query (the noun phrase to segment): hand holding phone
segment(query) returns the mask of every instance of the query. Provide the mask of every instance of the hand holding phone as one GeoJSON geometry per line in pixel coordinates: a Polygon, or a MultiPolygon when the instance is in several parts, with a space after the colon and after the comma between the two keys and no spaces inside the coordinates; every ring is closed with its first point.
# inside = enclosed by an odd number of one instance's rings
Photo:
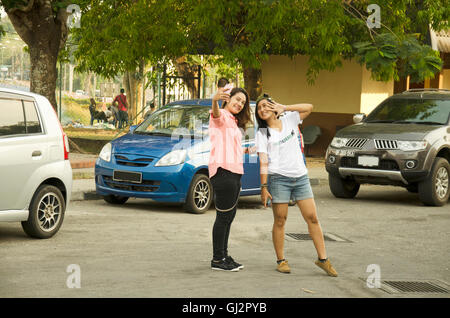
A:
{"type": "Polygon", "coordinates": [[[230,94],[230,93],[233,88],[233,84],[231,83],[227,84],[224,86],[224,93],[230,94]]]}

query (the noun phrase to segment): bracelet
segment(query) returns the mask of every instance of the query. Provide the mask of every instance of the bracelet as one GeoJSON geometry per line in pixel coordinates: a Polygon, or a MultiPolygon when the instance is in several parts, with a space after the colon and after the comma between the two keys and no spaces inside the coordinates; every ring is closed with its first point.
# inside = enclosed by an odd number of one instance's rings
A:
{"type": "Polygon", "coordinates": [[[265,184],[261,184],[261,188],[262,188],[266,187],[267,189],[268,185],[267,183],[263,183],[265,184]]]}

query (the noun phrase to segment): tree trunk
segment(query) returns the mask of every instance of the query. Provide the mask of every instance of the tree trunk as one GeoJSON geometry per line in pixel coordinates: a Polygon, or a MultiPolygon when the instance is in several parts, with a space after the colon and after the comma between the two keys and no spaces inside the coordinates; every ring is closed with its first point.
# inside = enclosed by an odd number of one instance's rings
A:
{"type": "Polygon", "coordinates": [[[31,80],[30,85],[30,91],[45,96],[57,111],[56,92],[57,70],[56,66],[57,60],[53,53],[48,51],[44,45],[39,47],[34,46],[30,47],[30,53],[31,71],[30,76],[31,80]]]}
{"type": "Polygon", "coordinates": [[[251,100],[255,100],[261,95],[262,91],[262,72],[260,69],[256,69],[245,67],[243,67],[244,83],[245,88],[249,95],[250,99],[251,100]]]}
{"type": "Polygon", "coordinates": [[[178,73],[178,75],[183,77],[183,81],[186,85],[188,89],[191,98],[200,98],[198,93],[199,81],[194,79],[198,74],[198,65],[189,65],[186,61],[186,57],[184,56],[179,58],[175,59],[175,67],[178,73]]]}
{"type": "Polygon", "coordinates": [[[56,96],[55,92],[56,88],[57,74],[57,60],[60,49],[64,47],[67,37],[68,32],[67,23],[68,13],[65,7],[56,9],[52,6],[53,1],[37,0],[30,0],[27,2],[11,1],[6,4],[2,1],[3,6],[7,14],[17,33],[28,46],[30,53],[31,70],[30,77],[30,90],[46,97],[55,109],[57,109],[56,96]]]}
{"type": "Polygon", "coordinates": [[[126,93],[128,105],[128,115],[130,124],[133,122],[136,115],[136,81],[135,76],[133,71],[128,71],[124,73],[124,75],[123,82],[126,93]]]}

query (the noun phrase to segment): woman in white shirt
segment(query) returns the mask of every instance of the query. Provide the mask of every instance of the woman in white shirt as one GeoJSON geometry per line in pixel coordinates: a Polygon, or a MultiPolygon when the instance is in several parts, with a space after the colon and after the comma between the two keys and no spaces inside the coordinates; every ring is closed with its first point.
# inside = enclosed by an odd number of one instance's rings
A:
{"type": "Polygon", "coordinates": [[[291,196],[296,202],[308,226],[308,230],[318,254],[318,260],[314,263],[331,276],[337,276],[337,273],[328,259],[326,253],[323,234],[317,215],[315,203],[298,137],[298,126],[312,111],[314,105],[308,104],[282,105],[272,101],[268,95],[264,94],[257,99],[255,112],[258,125],[258,130],[256,138],[256,146],[260,161],[261,187],[261,199],[266,208],[268,199],[271,199],[274,218],[272,237],[277,259],[277,271],[284,273],[290,273],[290,268],[284,256],[284,246],[285,224],[288,212],[288,206],[291,196]]]}

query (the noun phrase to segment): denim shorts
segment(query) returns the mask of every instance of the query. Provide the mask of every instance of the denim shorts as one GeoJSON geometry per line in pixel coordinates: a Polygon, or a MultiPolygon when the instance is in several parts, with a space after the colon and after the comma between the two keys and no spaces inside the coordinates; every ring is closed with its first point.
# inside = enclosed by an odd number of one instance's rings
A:
{"type": "Polygon", "coordinates": [[[287,177],[282,175],[276,174],[272,174],[268,176],[268,190],[272,197],[272,203],[288,203],[291,199],[295,201],[303,200],[313,198],[313,194],[308,175],[306,174],[302,176],[297,178],[287,177]]]}

